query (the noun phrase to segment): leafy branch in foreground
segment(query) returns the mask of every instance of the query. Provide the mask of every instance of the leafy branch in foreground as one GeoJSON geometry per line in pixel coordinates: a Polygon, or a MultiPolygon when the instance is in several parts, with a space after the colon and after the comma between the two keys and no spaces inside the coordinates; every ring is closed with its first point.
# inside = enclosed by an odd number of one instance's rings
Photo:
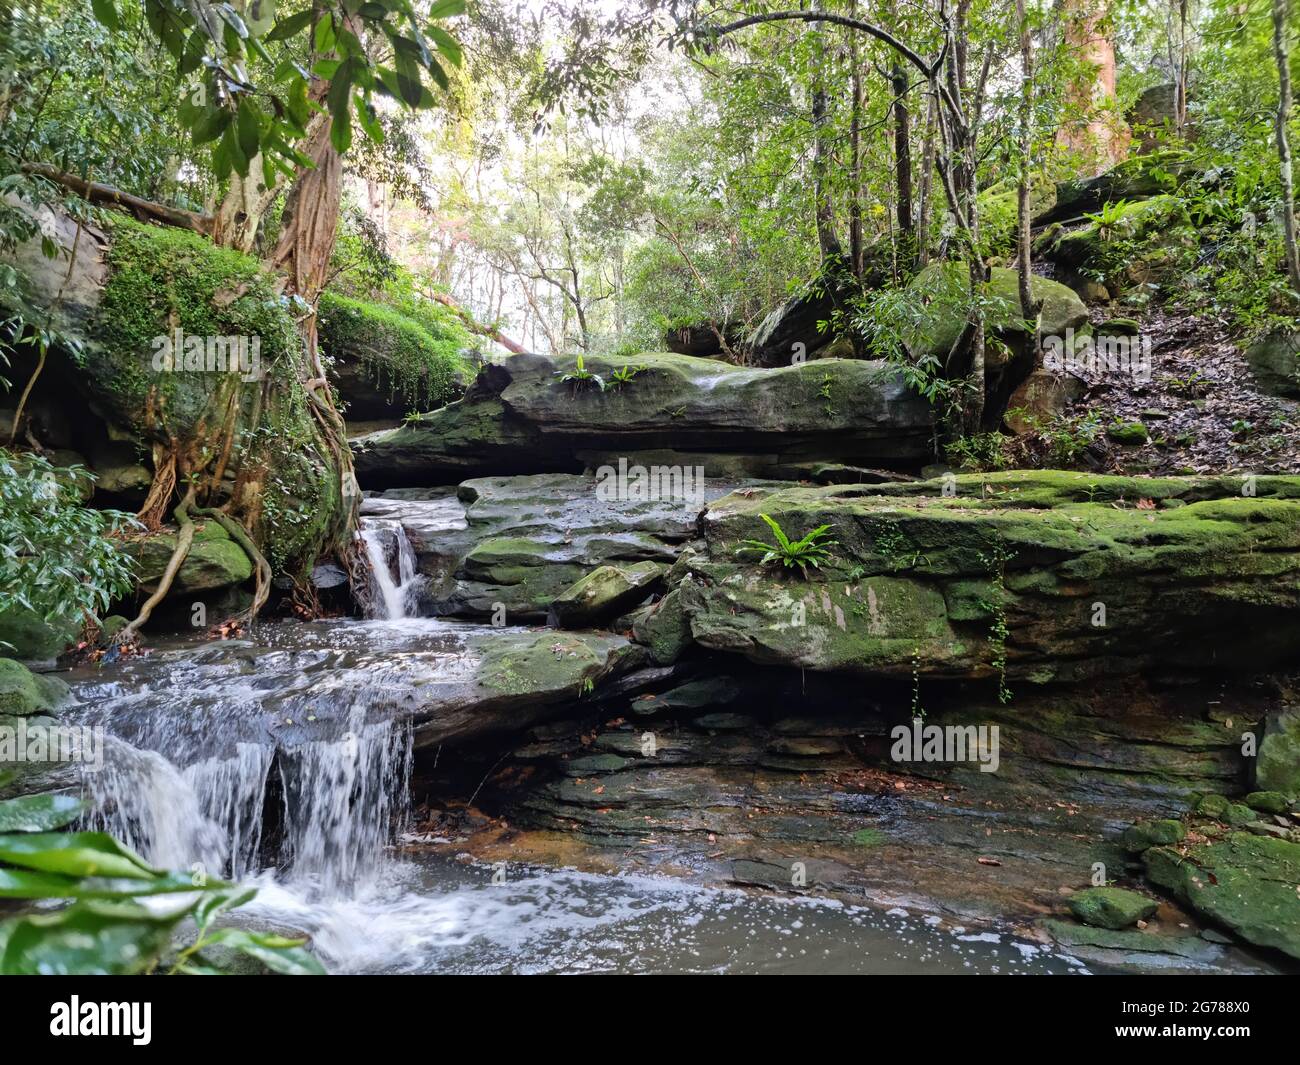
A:
{"type": "Polygon", "coordinates": [[[123,549],[118,535],[136,525],[130,515],[112,510],[95,510],[82,505],[82,492],[93,481],[89,472],[78,466],[58,468],[36,453],[19,454],[0,448],[0,613],[22,610],[30,611],[49,623],[81,621],[86,615],[98,616],[115,600],[132,589],[133,560],[123,549]]]}
{"type": "Polygon", "coordinates": [[[170,973],[211,975],[224,972],[217,961],[201,952],[217,947],[250,957],[276,973],[306,975],[324,974],[323,966],[303,946],[303,942],[269,933],[213,925],[219,916],[248,902],[257,892],[212,879],[196,884],[190,875],[153,869],[138,855],[104,832],[59,832],[82,815],[84,803],[70,795],[52,794],[25,796],[0,802],[0,900],[74,900],[62,909],[20,914],[0,922],[0,975],[76,975],[170,973]],[[189,918],[197,930],[192,942],[173,954],[172,943],[179,926],[189,918]],[[175,905],[143,905],[143,897],[175,895],[175,905]]]}
{"type": "Polygon", "coordinates": [[[798,568],[806,578],[808,567],[818,568],[832,557],[829,548],[837,545],[837,541],[827,539],[832,526],[826,525],[817,527],[798,540],[792,541],[776,520],[766,514],[759,514],[763,521],[770,527],[776,539],[776,545],[753,539],[743,540],[737,550],[737,554],[761,554],[760,564],[780,563],[787,569],[798,568]]]}

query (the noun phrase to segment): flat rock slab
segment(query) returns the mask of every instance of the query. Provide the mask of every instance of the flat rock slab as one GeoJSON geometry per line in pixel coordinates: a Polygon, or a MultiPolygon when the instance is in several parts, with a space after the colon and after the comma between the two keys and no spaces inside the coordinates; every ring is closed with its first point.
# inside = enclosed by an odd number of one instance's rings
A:
{"type": "Polygon", "coordinates": [[[349,622],[259,625],[257,639],[163,646],[147,657],[130,659],[103,670],[83,669],[68,675],[77,705],[66,708],[65,717],[79,724],[97,724],[137,747],[162,750],[178,765],[231,756],[239,743],[288,748],[317,740],[332,740],[367,724],[393,721],[412,725],[416,745],[470,742],[524,728],[595,693],[602,683],[627,674],[643,663],[646,654],[622,636],[514,628],[498,629],[429,619],[394,622],[349,622]]]}
{"type": "Polygon", "coordinates": [[[560,376],[577,370],[573,360],[521,354],[484,368],[464,399],[394,429],[353,440],[358,478],[367,489],[458,481],[468,477],[508,473],[577,472],[584,467],[578,451],[622,455],[664,447],[684,452],[772,455],[784,462],[816,459],[862,465],[919,465],[929,452],[932,429],[930,404],[908,388],[897,368],[883,362],[827,359],[771,369],[746,368],[672,353],[650,353],[627,359],[587,356],[584,369],[593,379],[564,382],[560,376]],[[625,383],[613,383],[613,374],[627,367],[638,371],[625,383]]]}
{"type": "Polygon", "coordinates": [[[604,491],[595,476],[575,474],[542,475],[469,479],[458,487],[411,498],[411,490],[398,489],[363,501],[362,516],[372,522],[400,522],[428,581],[421,603],[421,613],[488,620],[504,616],[508,623],[545,620],[553,599],[601,565],[628,566],[645,562],[672,563],[683,544],[697,536],[698,516],[708,502],[723,497],[739,487],[738,480],[708,478],[698,483],[698,495],[690,499],[654,496],[616,497],[604,491]]]}
{"type": "Polygon", "coordinates": [[[1300,640],[1300,477],[1144,479],[1041,471],[967,476],[908,484],[747,491],[710,504],[702,523],[707,548],[677,567],[686,577],[675,587],[696,644],[741,654],[757,662],[869,675],[921,673],[954,678],[1005,677],[1040,684],[1155,668],[1257,670],[1291,659],[1300,640]],[[793,541],[817,526],[830,525],[834,558],[805,579],[739,559],[735,549],[748,538],[772,542],[761,514],[775,518],[793,541]]]}

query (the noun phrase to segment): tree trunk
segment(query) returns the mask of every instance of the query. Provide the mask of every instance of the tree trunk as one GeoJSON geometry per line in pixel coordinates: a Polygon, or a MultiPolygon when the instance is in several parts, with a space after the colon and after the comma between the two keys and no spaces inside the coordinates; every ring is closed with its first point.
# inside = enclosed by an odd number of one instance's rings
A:
{"type": "Polygon", "coordinates": [[[1022,69],[1019,108],[1019,146],[1020,162],[1017,195],[1017,260],[1019,276],[1019,295],[1022,317],[1035,323],[1031,344],[1036,355],[1038,343],[1037,323],[1041,306],[1033,300],[1031,266],[1031,156],[1033,136],[1033,40],[1026,12],[1025,0],[1016,0],[1016,15],[1018,23],[1022,69]]]}
{"type": "Polygon", "coordinates": [[[1293,289],[1300,295],[1300,239],[1297,235],[1297,223],[1294,172],[1289,132],[1289,127],[1293,105],[1293,95],[1290,76],[1290,61],[1287,34],[1289,27],[1289,0],[1272,0],[1274,50],[1279,76],[1279,100],[1276,118],[1276,139],[1282,180],[1284,241],[1287,272],[1293,289]]]}
{"type": "Polygon", "coordinates": [[[915,222],[913,212],[913,183],[911,145],[911,120],[907,99],[909,80],[901,63],[896,59],[891,69],[891,86],[893,94],[894,142],[897,195],[897,218],[901,244],[909,258],[915,254],[915,222]]]}
{"type": "Polygon", "coordinates": [[[834,211],[829,186],[830,148],[828,143],[829,135],[827,124],[827,94],[819,84],[812,94],[811,115],[814,139],[813,182],[816,228],[823,266],[839,266],[843,261],[843,249],[834,229],[834,211]]]}
{"type": "Polygon", "coordinates": [[[1127,152],[1127,130],[1116,128],[1114,116],[1109,119],[1102,111],[1108,105],[1114,103],[1116,90],[1116,59],[1114,45],[1104,30],[1109,14],[1107,0],[1065,0],[1065,39],[1071,50],[1095,68],[1093,76],[1085,78],[1071,88],[1068,98],[1083,117],[1062,130],[1062,144],[1083,156],[1085,169],[1096,175],[1123,159],[1127,152]]]}
{"type": "Polygon", "coordinates": [[[932,214],[933,184],[936,150],[937,99],[931,95],[928,107],[922,152],[916,260],[918,267],[923,267],[929,262],[930,248],[930,229],[932,214]]]}

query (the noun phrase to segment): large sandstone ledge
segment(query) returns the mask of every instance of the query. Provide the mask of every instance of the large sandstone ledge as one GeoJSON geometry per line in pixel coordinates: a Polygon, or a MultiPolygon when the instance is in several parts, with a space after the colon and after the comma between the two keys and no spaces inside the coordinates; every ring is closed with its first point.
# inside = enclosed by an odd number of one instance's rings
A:
{"type": "Polygon", "coordinates": [[[703,548],[683,554],[669,576],[670,591],[638,623],[638,636],[662,660],[672,658],[689,642],[766,663],[871,676],[1005,677],[1020,682],[1079,681],[1102,674],[1207,668],[1257,672],[1293,660],[1300,645],[1300,477],[1144,479],[1041,471],[972,476],[904,484],[743,489],[710,504],[702,518],[703,548]],[[831,525],[833,560],[806,580],[736,556],[743,539],[773,540],[761,514],[775,518],[793,540],[820,525],[831,525]]]}
{"type": "Polygon", "coordinates": [[[689,463],[694,452],[705,466],[704,456],[754,455],[771,465],[817,460],[908,468],[920,465],[930,453],[931,411],[928,403],[908,388],[898,370],[882,362],[830,359],[771,369],[742,368],[707,359],[652,352],[627,359],[587,356],[584,369],[606,383],[604,388],[593,381],[562,381],[561,374],[575,371],[573,359],[526,354],[485,367],[465,398],[392,430],[363,436],[353,442],[358,476],[366,489],[453,483],[472,476],[579,471],[586,465],[641,451],[670,448],[682,454],[678,461],[689,463]],[[637,373],[619,384],[612,375],[626,368],[637,373]]]}

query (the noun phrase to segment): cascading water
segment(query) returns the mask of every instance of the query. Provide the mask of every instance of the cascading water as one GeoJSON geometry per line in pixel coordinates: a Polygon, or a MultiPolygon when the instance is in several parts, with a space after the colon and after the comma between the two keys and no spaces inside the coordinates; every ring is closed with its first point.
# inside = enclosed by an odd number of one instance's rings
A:
{"type": "Polygon", "coordinates": [[[137,684],[95,683],[81,688],[80,722],[106,728],[102,767],[87,767],[83,780],[96,825],[112,833],[158,866],[239,879],[270,868],[305,896],[344,895],[377,874],[386,848],[407,809],[412,736],[389,696],[398,686],[382,684],[386,669],[350,646],[329,646],[323,626],[319,642],[287,650],[256,648],[236,641],[183,653],[163,652],[125,667],[140,674],[137,684]]]}
{"type": "Polygon", "coordinates": [[[362,521],[359,536],[365,548],[372,578],[373,590],[367,616],[380,619],[396,620],[412,616],[412,593],[418,584],[415,553],[402,523],[398,520],[366,517],[362,521]],[[397,565],[397,576],[395,580],[389,559],[389,544],[393,544],[397,565]]]}

